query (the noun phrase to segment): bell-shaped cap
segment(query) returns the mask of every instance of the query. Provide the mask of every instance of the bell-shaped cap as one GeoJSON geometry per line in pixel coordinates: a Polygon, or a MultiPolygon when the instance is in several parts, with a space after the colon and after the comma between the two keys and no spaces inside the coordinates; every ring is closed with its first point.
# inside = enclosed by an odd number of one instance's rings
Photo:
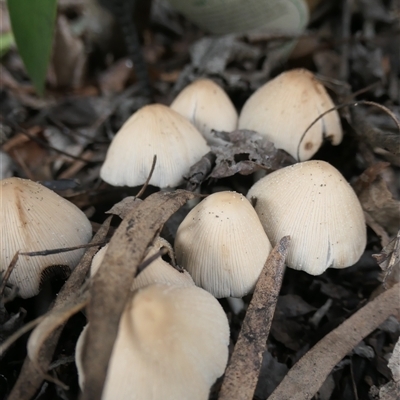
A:
{"type": "Polygon", "coordinates": [[[211,133],[212,130],[230,132],[237,128],[238,116],[235,108],[229,97],[221,87],[211,80],[207,79],[201,79],[192,83],[182,90],[173,102],[170,107],[190,121],[202,134],[210,144],[218,143],[218,139],[211,133]]]}
{"type": "Polygon", "coordinates": [[[247,197],[255,200],[255,209],[273,246],[284,236],[290,235],[291,242],[286,262],[289,267],[307,272],[312,275],[322,274],[327,268],[343,268],[353,265],[363,254],[366,244],[366,226],[363,211],[359,201],[354,191],[339,171],[327,162],[314,160],[300,163],[275,171],[255,183],[249,191],[247,197]]]}
{"type": "MultiPolygon", "coordinates": [[[[26,179],[13,177],[0,181],[0,271],[4,273],[16,252],[31,252],[71,247],[88,243],[92,235],[92,230],[90,222],[82,211],[73,204],[40,184],[26,179]]],[[[45,273],[55,266],[65,269],[72,270],[77,264],[86,249],[77,250],[44,256],[32,256],[20,255],[8,281],[19,288],[19,295],[24,298],[31,297],[39,293],[40,285],[45,273]]]]}
{"type": "Polygon", "coordinates": [[[253,291],[258,278],[271,249],[271,245],[258,217],[254,209],[244,196],[235,192],[218,192],[209,196],[190,211],[179,227],[175,238],[175,250],[178,264],[187,269],[196,284],[208,291],[217,298],[228,297],[241,297],[253,291]]]}
{"type": "Polygon", "coordinates": [[[154,155],[158,156],[154,171],[149,183],[160,188],[175,187],[183,183],[183,177],[189,170],[191,166],[201,159],[209,150],[205,140],[195,127],[178,113],[161,104],[153,104],[141,108],[128,119],[115,136],[108,150],[106,158],[100,172],[101,179],[114,186],[128,186],[132,187],[141,185],[146,182],[151,170],[154,155]]]}
{"type": "Polygon", "coordinates": [[[334,110],[324,115],[305,133],[313,122],[326,111],[334,107],[333,102],[323,86],[310,71],[303,69],[294,69],[281,74],[258,89],[246,102],[240,114],[239,121],[239,129],[249,129],[264,135],[273,142],[276,148],[284,150],[298,160],[303,161],[310,159],[322,145],[324,139],[329,139],[334,146],[341,143],[343,134],[338,113],[334,110]]]}
{"type": "MultiPolygon", "coordinates": [[[[167,400],[187,399],[196,400],[207,400],[211,386],[219,376],[223,374],[228,360],[229,326],[226,315],[217,300],[209,293],[195,286],[182,286],[155,284],[141,289],[136,292],[123,313],[120,321],[118,333],[109,364],[102,400],[156,400],[160,399],[167,400]]],[[[77,341],[76,358],[80,384],[84,387],[84,377],[81,358],[85,335],[85,330],[77,341]]]]}

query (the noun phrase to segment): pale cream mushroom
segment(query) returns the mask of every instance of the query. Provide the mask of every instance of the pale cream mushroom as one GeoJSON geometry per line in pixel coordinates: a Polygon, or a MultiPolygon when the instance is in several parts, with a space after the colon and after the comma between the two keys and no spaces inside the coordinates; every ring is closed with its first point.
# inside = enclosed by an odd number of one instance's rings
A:
{"type": "MultiPolygon", "coordinates": [[[[221,306],[213,296],[197,286],[182,286],[155,284],[138,290],[128,304],[121,318],[118,333],[109,364],[102,400],[177,400],[181,399],[208,400],[210,388],[217,378],[223,374],[228,360],[229,326],[227,318],[221,306]]],[[[78,341],[76,351],[76,360],[79,376],[80,386],[84,387],[85,381],[81,358],[85,337],[84,330],[78,341]]]]}
{"type": "Polygon", "coordinates": [[[138,186],[143,184],[149,176],[154,156],[158,156],[154,172],[149,183],[160,188],[175,187],[183,183],[183,177],[189,170],[191,166],[201,159],[209,150],[205,140],[195,127],[178,113],[161,104],[153,104],[141,108],[128,119],[115,136],[108,150],[106,158],[100,172],[101,179],[114,186],[138,186]]]}
{"type": "Polygon", "coordinates": [[[283,236],[290,235],[291,242],[286,262],[289,267],[307,272],[312,275],[318,275],[322,273],[328,268],[343,268],[353,265],[363,254],[366,244],[366,226],[362,208],[354,191],[339,171],[327,162],[314,160],[296,164],[276,171],[263,178],[252,186],[247,195],[248,199],[255,199],[255,209],[272,244],[275,245],[283,236]]]}
{"type": "Polygon", "coordinates": [[[182,90],[173,102],[170,107],[190,121],[202,134],[209,143],[214,144],[218,143],[218,139],[212,134],[211,130],[231,132],[237,128],[238,115],[234,106],[229,97],[221,87],[211,80],[207,79],[200,79],[192,83],[182,90]]]}
{"type": "Polygon", "coordinates": [[[334,104],[323,86],[310,71],[303,69],[294,69],[281,74],[258,89],[246,102],[239,116],[239,129],[250,129],[266,136],[278,149],[283,149],[299,161],[304,161],[309,159],[316,153],[323,143],[324,139],[328,139],[334,146],[341,143],[343,134],[338,113],[334,110],[324,115],[304,134],[311,124],[326,111],[334,107],[334,104]]]}
{"type": "MultiPolygon", "coordinates": [[[[187,286],[194,285],[193,280],[188,272],[186,271],[181,272],[165,261],[160,257],[159,257],[153,261],[141,272],[137,276],[134,280],[131,290],[136,290],[154,283],[158,283],[187,286]]],[[[100,266],[108,247],[108,244],[99,250],[93,258],[91,266],[91,277],[95,274],[100,266]]],[[[168,247],[169,243],[165,241],[165,239],[158,237],[153,245],[149,248],[145,257],[144,261],[153,256],[164,246],[168,247]]]]}
{"type": "Polygon", "coordinates": [[[196,284],[208,291],[217,298],[228,297],[241,297],[253,291],[258,278],[271,249],[271,245],[253,208],[244,196],[235,192],[218,192],[209,196],[190,211],[179,227],[175,238],[175,250],[178,264],[188,270],[196,284]]]}
{"type": "MultiPolygon", "coordinates": [[[[4,272],[7,268],[16,252],[31,252],[71,247],[88,243],[92,235],[92,230],[90,222],[82,211],[73,204],[40,184],[29,180],[13,177],[1,181],[0,196],[0,272],[4,272]]],[[[39,293],[41,283],[46,274],[52,269],[57,268],[66,271],[72,270],[77,264],[86,249],[77,250],[44,256],[32,256],[20,255],[8,281],[19,288],[19,295],[24,298],[31,297],[39,293]]]]}

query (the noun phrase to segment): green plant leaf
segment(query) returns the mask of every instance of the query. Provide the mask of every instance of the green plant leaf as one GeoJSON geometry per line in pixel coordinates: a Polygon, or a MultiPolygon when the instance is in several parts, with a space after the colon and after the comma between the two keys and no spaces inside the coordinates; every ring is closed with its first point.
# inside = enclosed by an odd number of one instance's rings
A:
{"type": "Polygon", "coordinates": [[[43,95],[47,69],[50,58],[53,38],[57,4],[57,0],[7,0],[7,3],[14,36],[18,50],[37,92],[41,95],[43,95]]]}
{"type": "Polygon", "coordinates": [[[0,35],[0,58],[7,53],[14,43],[14,38],[12,32],[7,32],[0,35]]]}

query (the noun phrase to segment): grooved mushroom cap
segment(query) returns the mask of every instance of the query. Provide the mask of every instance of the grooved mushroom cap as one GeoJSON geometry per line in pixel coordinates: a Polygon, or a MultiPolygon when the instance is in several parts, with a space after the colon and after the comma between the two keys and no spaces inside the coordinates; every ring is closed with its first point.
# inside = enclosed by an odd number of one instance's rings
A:
{"type": "Polygon", "coordinates": [[[179,227],[175,238],[175,250],[178,264],[187,269],[196,284],[205,289],[218,298],[225,297],[241,297],[253,291],[258,278],[271,249],[271,245],[256,213],[251,205],[243,195],[235,192],[218,192],[209,196],[190,211],[179,227]]]}
{"type": "Polygon", "coordinates": [[[324,139],[329,139],[334,146],[341,143],[343,134],[338,114],[336,110],[329,112],[321,118],[303,135],[309,126],[324,112],[334,107],[333,102],[323,86],[310,71],[303,69],[294,69],[281,74],[258,89],[246,102],[239,116],[239,129],[250,129],[266,136],[279,149],[283,149],[299,161],[304,161],[310,159],[322,145],[324,139]]]}
{"type": "MultiPolygon", "coordinates": [[[[141,272],[135,278],[131,289],[132,291],[155,283],[169,284],[187,286],[194,285],[193,279],[187,271],[180,272],[161,258],[159,257],[152,262],[141,272]]],[[[90,274],[92,276],[96,273],[102,262],[106,251],[109,245],[107,244],[97,252],[92,261],[90,274]]],[[[150,247],[143,261],[145,261],[150,257],[156,254],[164,245],[164,239],[159,237],[156,241],[154,245],[150,247]]]]}
{"type": "Polygon", "coordinates": [[[189,170],[191,166],[201,159],[209,150],[205,140],[193,125],[178,113],[161,104],[153,104],[141,108],[128,119],[115,136],[108,150],[106,158],[100,172],[101,179],[114,186],[138,186],[144,184],[149,175],[153,160],[153,156],[157,154],[157,160],[154,172],[150,180],[149,184],[162,188],[179,186],[183,181],[183,177],[189,170]]]}
{"type": "Polygon", "coordinates": [[[190,121],[202,134],[209,143],[218,143],[218,141],[211,132],[213,130],[231,132],[237,128],[238,116],[236,110],[229,97],[221,87],[211,80],[207,79],[201,79],[192,83],[182,90],[173,102],[170,107],[190,121]]]}
{"type": "Polygon", "coordinates": [[[356,195],[351,187],[338,170],[326,162],[313,160],[293,165],[276,171],[259,180],[249,191],[247,197],[256,199],[255,209],[273,246],[285,235],[291,235],[291,242],[286,262],[289,267],[307,272],[312,275],[322,274],[327,268],[343,268],[353,265],[361,257],[366,245],[366,227],[363,211],[356,195]]]}
{"type": "MultiPolygon", "coordinates": [[[[137,291],[123,313],[120,321],[118,333],[109,364],[102,400],[128,399],[133,400],[176,400],[180,399],[207,400],[210,388],[217,378],[223,374],[228,360],[229,326],[226,315],[217,300],[204,290],[195,286],[186,287],[170,285],[154,284],[137,291]]],[[[84,385],[84,376],[82,368],[81,357],[85,336],[85,330],[77,341],[76,358],[81,388],[84,385]]]]}
{"type": "MultiPolygon", "coordinates": [[[[77,246],[88,243],[91,238],[92,232],[91,224],[83,212],[70,202],[38,183],[25,179],[12,177],[1,181],[0,198],[0,271],[4,273],[16,252],[30,252],[77,246]]],[[[57,266],[70,270],[75,267],[86,249],[79,249],[73,251],[45,256],[19,256],[17,263],[10,276],[9,283],[19,287],[19,295],[24,298],[31,297],[39,293],[40,284],[48,267],[57,266]]]]}

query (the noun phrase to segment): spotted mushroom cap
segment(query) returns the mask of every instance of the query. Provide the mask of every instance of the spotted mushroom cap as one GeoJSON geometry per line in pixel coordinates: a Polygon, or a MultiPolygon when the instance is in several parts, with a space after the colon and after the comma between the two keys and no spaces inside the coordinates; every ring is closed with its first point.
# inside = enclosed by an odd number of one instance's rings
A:
{"type": "Polygon", "coordinates": [[[321,118],[303,135],[313,122],[326,111],[334,107],[334,104],[323,86],[310,71],[303,69],[296,69],[285,72],[263,85],[247,100],[239,116],[239,129],[248,129],[256,131],[264,135],[275,144],[277,148],[284,150],[301,162],[310,159],[318,150],[326,138],[334,145],[341,144],[343,134],[338,114],[336,110],[329,112],[321,118]]]}
{"type": "Polygon", "coordinates": [[[238,193],[225,191],[212,194],[192,209],[178,228],[175,241],[175,250],[178,264],[187,269],[196,284],[208,291],[216,297],[241,297],[253,291],[258,278],[271,249],[271,245],[256,213],[246,197],[238,193]]]}
{"type": "MultiPolygon", "coordinates": [[[[180,399],[207,400],[211,387],[217,378],[223,374],[228,360],[229,326],[226,315],[217,300],[209,293],[195,286],[182,286],[155,284],[138,290],[123,312],[119,326],[118,335],[111,356],[102,400],[126,399],[135,400],[175,400],[180,399]]],[[[83,388],[85,379],[81,358],[85,337],[85,330],[77,341],[76,358],[80,384],[83,388]]]]}
{"type": "MultiPolygon", "coordinates": [[[[40,184],[26,179],[13,177],[0,181],[0,271],[4,273],[16,252],[31,252],[71,247],[88,243],[92,235],[91,225],[84,213],[73,204],[40,184]]],[[[73,251],[43,256],[31,256],[20,255],[9,279],[9,283],[18,287],[20,297],[29,298],[39,293],[40,285],[43,278],[52,268],[58,268],[70,271],[75,267],[86,249],[79,249],[73,251]]]]}
{"type": "Polygon", "coordinates": [[[231,132],[237,128],[238,115],[234,106],[229,97],[221,87],[211,80],[207,79],[201,79],[192,83],[182,90],[173,102],[170,107],[190,121],[202,134],[209,143],[218,143],[218,141],[211,132],[213,130],[231,132]]]}
{"type": "Polygon", "coordinates": [[[255,200],[255,209],[273,246],[285,235],[290,235],[291,243],[286,261],[288,266],[292,268],[305,271],[312,275],[322,274],[327,268],[343,268],[353,265],[363,254],[366,244],[366,226],[363,211],[359,201],[354,191],[339,171],[327,162],[313,160],[300,163],[275,171],[255,183],[249,191],[247,197],[255,200]]]}
{"type": "Polygon", "coordinates": [[[132,187],[142,185],[149,176],[152,165],[154,155],[158,156],[154,172],[149,183],[160,188],[175,187],[183,183],[183,177],[189,170],[191,166],[201,159],[209,150],[205,140],[197,129],[186,119],[170,108],[160,104],[153,104],[141,108],[128,119],[115,136],[108,150],[106,158],[100,172],[101,179],[114,186],[128,186],[132,187]]]}
{"type": "MultiPolygon", "coordinates": [[[[194,285],[193,280],[188,272],[186,271],[181,272],[165,261],[160,256],[152,262],[141,272],[135,278],[131,290],[135,290],[155,283],[169,284],[186,286],[194,285]]],[[[108,244],[99,250],[93,258],[91,266],[91,277],[95,274],[100,266],[108,247],[108,244]]],[[[159,237],[155,242],[153,246],[149,247],[146,255],[144,261],[158,252],[164,245],[164,239],[159,237]]]]}

